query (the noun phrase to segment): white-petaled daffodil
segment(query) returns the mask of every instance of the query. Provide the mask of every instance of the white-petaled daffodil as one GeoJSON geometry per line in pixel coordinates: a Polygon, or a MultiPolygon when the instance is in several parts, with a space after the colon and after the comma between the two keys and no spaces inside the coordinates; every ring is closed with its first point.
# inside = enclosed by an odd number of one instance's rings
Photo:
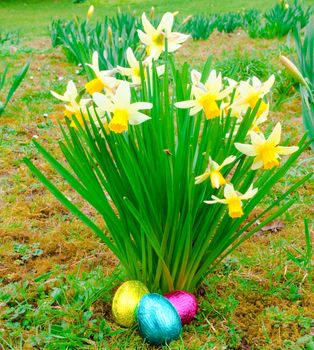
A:
{"type": "MultiPolygon", "coordinates": [[[[250,81],[241,81],[238,88],[239,95],[232,104],[229,108],[236,108],[240,106],[253,109],[256,105],[258,101],[264,97],[270,90],[274,83],[275,79],[274,75],[271,75],[267,81],[263,83],[256,77],[252,77],[250,81]]],[[[265,112],[268,108],[268,104],[263,100],[262,100],[257,113],[258,116],[265,112]]]]}
{"type": "MultiPolygon", "coordinates": [[[[88,120],[88,115],[87,111],[86,106],[90,99],[81,99],[77,101],[79,97],[76,86],[72,80],[70,80],[67,85],[66,91],[63,96],[51,90],[51,93],[54,97],[66,103],[64,113],[67,117],[71,119],[74,114],[79,122],[82,126],[84,124],[83,119],[88,120]]],[[[71,126],[75,127],[75,123],[72,119],[71,126]]]]}
{"type": "Polygon", "coordinates": [[[114,74],[114,70],[106,70],[100,71],[99,66],[99,60],[98,53],[99,52],[95,51],[92,56],[92,64],[85,64],[88,66],[92,69],[96,77],[96,78],[92,80],[85,84],[86,91],[91,95],[96,92],[100,92],[104,90],[104,89],[110,92],[119,84],[118,80],[111,76],[114,74]]]}
{"type": "Polygon", "coordinates": [[[246,155],[255,157],[254,161],[252,165],[252,169],[255,170],[260,168],[269,169],[279,165],[280,155],[288,155],[297,151],[299,147],[295,146],[287,147],[279,146],[281,135],[281,124],[278,122],[270,135],[266,140],[263,134],[258,134],[254,132],[250,133],[252,145],[248,145],[250,144],[235,143],[235,147],[242,153],[246,155]]]}
{"type": "Polygon", "coordinates": [[[167,38],[167,48],[168,52],[173,52],[180,48],[183,42],[184,42],[191,36],[182,33],[172,32],[172,28],[174,19],[174,15],[170,12],[166,12],[163,16],[157,28],[154,27],[149,21],[144,12],[142,15],[142,21],[144,32],[141,30],[137,30],[139,37],[143,44],[147,45],[147,52],[148,56],[154,59],[158,59],[162,52],[165,51],[165,44],[167,38]]]}
{"type": "MultiPolygon", "coordinates": [[[[117,65],[117,70],[123,75],[130,77],[132,81],[132,83],[137,84],[141,84],[140,63],[136,58],[133,52],[132,48],[129,47],[126,52],[127,59],[129,66],[129,68],[118,66],[117,65]]],[[[151,74],[151,69],[152,63],[151,59],[146,59],[146,60],[142,62],[144,70],[144,76],[146,73],[146,67],[148,67],[150,76],[151,74]]],[[[164,72],[165,67],[166,66],[162,65],[158,67],[156,67],[156,68],[158,76],[162,75],[164,72]]]]}
{"type": "Polygon", "coordinates": [[[211,157],[209,157],[209,160],[207,168],[205,172],[201,175],[196,177],[195,180],[195,184],[199,184],[210,178],[211,184],[213,188],[218,188],[226,184],[226,180],[225,179],[221,173],[221,169],[226,166],[234,162],[236,158],[235,156],[229,156],[219,165],[217,162],[213,161],[211,157]]]}
{"type": "Polygon", "coordinates": [[[236,192],[232,184],[226,184],[224,188],[224,197],[226,198],[221,199],[213,195],[211,196],[212,200],[206,201],[205,202],[205,203],[210,204],[214,204],[218,203],[227,204],[228,206],[228,212],[230,217],[233,218],[238,218],[242,216],[243,215],[242,202],[243,200],[247,200],[253,197],[254,197],[258,190],[257,188],[253,189],[253,184],[251,185],[245,194],[243,194],[236,192]]]}
{"type": "Polygon", "coordinates": [[[207,119],[212,119],[221,116],[221,110],[219,105],[219,101],[223,99],[229,94],[233,87],[228,87],[224,90],[221,73],[217,74],[215,70],[212,70],[207,80],[204,84],[200,82],[199,76],[197,72],[193,71],[192,76],[192,94],[195,99],[184,101],[178,102],[174,104],[178,108],[191,108],[190,113],[191,116],[203,110],[207,119]]]}
{"type": "Polygon", "coordinates": [[[123,80],[120,84],[115,93],[109,97],[103,94],[99,93],[93,93],[93,99],[97,107],[111,115],[111,119],[108,126],[110,131],[117,133],[121,133],[128,130],[128,124],[132,125],[136,125],[146,121],[151,118],[150,117],[138,111],[140,110],[146,110],[152,108],[152,104],[147,102],[139,102],[131,103],[131,93],[129,84],[123,80]]]}

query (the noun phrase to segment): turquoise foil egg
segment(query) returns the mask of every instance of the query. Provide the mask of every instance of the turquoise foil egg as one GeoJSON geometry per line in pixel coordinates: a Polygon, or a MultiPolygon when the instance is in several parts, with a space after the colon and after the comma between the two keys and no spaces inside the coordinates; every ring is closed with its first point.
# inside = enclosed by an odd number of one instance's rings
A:
{"type": "Polygon", "coordinates": [[[140,335],[148,342],[154,345],[162,345],[176,339],[180,336],[182,328],[180,316],[175,308],[168,299],[159,294],[151,293],[143,296],[140,301],[137,312],[140,335]]]}

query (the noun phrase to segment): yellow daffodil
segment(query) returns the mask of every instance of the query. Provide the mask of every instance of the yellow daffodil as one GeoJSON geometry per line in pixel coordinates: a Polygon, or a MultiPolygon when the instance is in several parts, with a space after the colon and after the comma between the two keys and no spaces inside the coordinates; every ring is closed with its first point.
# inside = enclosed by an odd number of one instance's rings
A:
{"type": "Polygon", "coordinates": [[[165,51],[165,40],[167,37],[167,48],[168,52],[173,52],[180,48],[182,43],[186,41],[190,36],[185,34],[175,32],[171,32],[173,24],[174,18],[173,14],[167,11],[163,16],[157,28],[154,28],[147,18],[144,12],[142,16],[142,22],[144,31],[137,29],[140,40],[147,46],[147,52],[148,56],[154,59],[158,59],[162,52],[165,51]]]}
{"type": "MultiPolygon", "coordinates": [[[[271,76],[266,82],[262,83],[257,77],[252,77],[251,82],[247,81],[241,81],[239,87],[239,95],[230,107],[231,108],[236,108],[240,106],[253,109],[256,105],[258,101],[264,97],[270,90],[274,83],[275,79],[274,75],[271,76]]],[[[259,108],[257,112],[258,117],[260,115],[268,109],[268,104],[262,100],[259,108]]]]}
{"type": "Polygon", "coordinates": [[[99,108],[106,112],[111,114],[111,119],[108,126],[110,131],[117,133],[121,133],[128,130],[128,124],[132,125],[136,125],[141,123],[151,118],[150,117],[138,111],[143,109],[147,110],[152,108],[152,104],[147,102],[141,102],[131,103],[131,93],[129,84],[123,80],[119,86],[116,91],[112,96],[107,96],[103,94],[99,93],[93,93],[93,99],[98,108],[99,108]]]}
{"type": "Polygon", "coordinates": [[[213,188],[218,188],[226,184],[226,180],[225,179],[220,172],[222,168],[230,164],[235,161],[236,157],[234,156],[229,156],[219,165],[217,162],[213,161],[211,157],[209,157],[209,161],[208,166],[205,172],[201,175],[195,178],[195,184],[199,184],[203,182],[208,178],[210,178],[211,184],[213,188]]]}
{"type": "Polygon", "coordinates": [[[100,92],[105,89],[105,90],[110,91],[117,86],[118,80],[113,77],[112,76],[114,72],[115,71],[111,70],[100,71],[99,67],[98,58],[98,52],[94,51],[92,58],[92,64],[85,64],[88,66],[92,69],[96,77],[96,78],[92,80],[85,84],[85,87],[88,93],[91,95],[95,92],[100,92]]]}
{"type": "Polygon", "coordinates": [[[228,95],[232,89],[231,86],[223,90],[223,85],[222,78],[220,72],[217,76],[216,70],[212,70],[207,80],[204,84],[200,82],[200,77],[197,73],[197,71],[192,71],[192,95],[196,98],[192,100],[183,101],[175,103],[176,108],[191,108],[190,115],[194,115],[203,109],[207,119],[212,119],[220,116],[221,112],[220,107],[218,103],[220,101],[228,95]]]}
{"type": "Polygon", "coordinates": [[[267,140],[265,138],[263,134],[258,134],[254,132],[250,133],[252,145],[237,143],[235,143],[235,147],[241,152],[246,155],[255,157],[252,167],[253,170],[263,167],[265,169],[270,169],[274,167],[279,165],[280,155],[288,155],[297,151],[298,147],[297,146],[287,147],[279,146],[281,135],[281,124],[278,122],[270,135],[267,140]]]}
{"type": "Polygon", "coordinates": [[[242,204],[242,200],[247,200],[251,198],[256,194],[258,190],[257,188],[253,189],[253,185],[250,186],[250,187],[245,194],[243,194],[236,192],[232,184],[227,184],[224,188],[224,199],[221,199],[213,195],[212,200],[206,201],[205,202],[205,203],[210,204],[214,204],[219,203],[226,204],[228,205],[228,209],[229,215],[231,218],[236,218],[241,217],[244,213],[243,214],[242,204]]]}
{"type": "MultiPolygon", "coordinates": [[[[72,80],[70,80],[67,85],[66,91],[63,96],[53,91],[51,93],[54,97],[66,103],[64,113],[67,117],[71,119],[73,114],[81,125],[84,125],[83,118],[88,120],[88,114],[86,108],[86,106],[90,99],[81,99],[77,103],[77,99],[79,98],[76,86],[72,80]]],[[[72,121],[71,126],[75,127],[74,121],[72,121]]]]}
{"type": "MultiPolygon", "coordinates": [[[[140,63],[136,58],[133,52],[132,48],[129,47],[126,52],[128,64],[129,64],[130,68],[127,68],[119,66],[118,65],[117,70],[123,75],[125,75],[131,78],[133,83],[136,84],[140,84],[141,82],[140,67],[140,63]]],[[[144,76],[146,73],[146,67],[148,66],[149,71],[151,76],[151,70],[152,62],[150,59],[146,59],[143,63],[144,71],[144,76]]],[[[158,76],[162,75],[164,72],[165,66],[163,65],[156,68],[158,76]]]]}

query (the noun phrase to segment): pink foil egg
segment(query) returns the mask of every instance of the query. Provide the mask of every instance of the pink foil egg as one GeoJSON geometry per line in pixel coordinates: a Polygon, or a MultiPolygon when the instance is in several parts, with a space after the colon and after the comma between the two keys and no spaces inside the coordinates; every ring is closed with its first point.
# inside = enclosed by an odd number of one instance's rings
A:
{"type": "Polygon", "coordinates": [[[181,290],[178,290],[164,294],[164,297],[168,299],[173,305],[176,309],[181,319],[182,325],[190,323],[197,313],[198,307],[197,301],[194,295],[188,292],[181,290]]]}

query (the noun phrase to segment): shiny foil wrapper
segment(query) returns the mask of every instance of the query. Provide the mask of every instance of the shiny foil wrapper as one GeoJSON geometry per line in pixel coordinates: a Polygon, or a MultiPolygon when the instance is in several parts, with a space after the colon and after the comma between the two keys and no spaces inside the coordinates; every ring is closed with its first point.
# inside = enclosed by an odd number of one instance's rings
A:
{"type": "Polygon", "coordinates": [[[152,293],[150,294],[146,294],[141,300],[138,307],[137,316],[140,334],[148,343],[155,345],[160,345],[171,342],[173,340],[179,338],[182,328],[180,316],[175,308],[168,299],[159,294],[152,293]]]}
{"type": "Polygon", "coordinates": [[[170,292],[164,295],[164,297],[168,299],[173,305],[176,309],[181,319],[182,325],[190,323],[197,313],[198,308],[198,304],[195,296],[192,294],[188,292],[181,290],[175,290],[177,291],[170,292]]]}
{"type": "Polygon", "coordinates": [[[136,310],[141,299],[145,294],[149,293],[149,291],[145,285],[141,281],[132,280],[124,283],[119,287],[114,296],[112,306],[112,312],[116,323],[122,326],[127,327],[131,327],[136,321],[136,310]]]}

